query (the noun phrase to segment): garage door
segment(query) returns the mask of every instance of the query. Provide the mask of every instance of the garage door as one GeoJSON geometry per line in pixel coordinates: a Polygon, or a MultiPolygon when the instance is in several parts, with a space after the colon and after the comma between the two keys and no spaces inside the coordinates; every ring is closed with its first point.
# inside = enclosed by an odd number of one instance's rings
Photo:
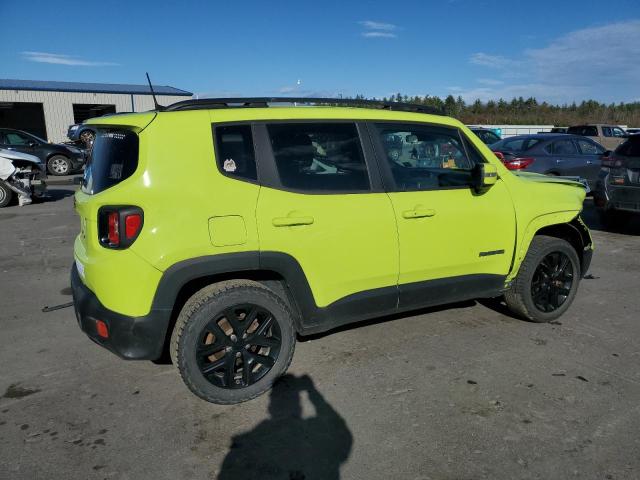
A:
{"type": "Polygon", "coordinates": [[[47,137],[43,107],[43,103],[11,102],[0,102],[0,128],[12,128],[26,131],[44,139],[48,138],[47,137]]]}

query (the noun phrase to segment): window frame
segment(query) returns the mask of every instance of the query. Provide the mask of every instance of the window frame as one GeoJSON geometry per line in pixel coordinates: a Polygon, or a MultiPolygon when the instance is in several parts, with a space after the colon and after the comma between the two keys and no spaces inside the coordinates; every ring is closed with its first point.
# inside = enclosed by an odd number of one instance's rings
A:
{"type": "Polygon", "coordinates": [[[215,122],[211,124],[212,141],[214,152],[214,162],[217,169],[223,176],[238,181],[260,185],[261,179],[260,167],[258,155],[258,151],[255,138],[256,138],[253,122],[249,121],[234,121],[230,122],[215,122]],[[254,160],[256,164],[256,179],[253,179],[237,175],[232,172],[223,171],[222,166],[219,162],[219,152],[216,132],[216,128],[221,127],[232,127],[234,126],[249,126],[251,131],[252,146],[254,154],[254,160]]]}
{"type": "MultiPolygon", "coordinates": [[[[443,130],[454,131],[457,135],[468,160],[473,162],[472,156],[468,153],[471,148],[475,155],[480,159],[483,164],[489,163],[485,157],[476,147],[468,136],[459,128],[435,123],[397,120],[368,120],[366,124],[368,131],[370,140],[374,149],[375,155],[379,170],[383,180],[385,192],[390,193],[417,192],[422,192],[463,189],[473,189],[473,184],[465,185],[440,187],[408,189],[398,189],[388,161],[386,159],[386,153],[377,125],[414,125],[418,127],[433,128],[443,130]]],[[[475,168],[476,163],[475,161],[471,171],[475,168]]]]}
{"type": "Polygon", "coordinates": [[[361,121],[354,119],[347,120],[341,119],[320,119],[285,119],[253,121],[254,141],[257,155],[256,159],[258,165],[260,184],[266,187],[288,192],[309,195],[345,195],[379,193],[383,193],[384,189],[373,151],[368,138],[367,130],[361,121]],[[283,185],[280,178],[267,126],[272,125],[291,125],[294,124],[343,124],[355,126],[369,181],[369,188],[365,190],[315,190],[294,188],[283,185]]]}

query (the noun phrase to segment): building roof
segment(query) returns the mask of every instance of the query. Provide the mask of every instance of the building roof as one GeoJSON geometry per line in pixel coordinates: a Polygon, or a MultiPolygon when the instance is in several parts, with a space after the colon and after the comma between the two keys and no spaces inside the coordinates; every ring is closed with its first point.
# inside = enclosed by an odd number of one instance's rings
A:
{"type": "MultiPolygon", "coordinates": [[[[0,90],[19,90],[42,91],[69,92],[122,94],[150,95],[151,93],[148,85],[123,84],[90,83],[51,81],[0,79],[0,90]]],[[[193,96],[191,92],[186,91],[169,86],[153,85],[154,92],[158,95],[193,96]]]]}

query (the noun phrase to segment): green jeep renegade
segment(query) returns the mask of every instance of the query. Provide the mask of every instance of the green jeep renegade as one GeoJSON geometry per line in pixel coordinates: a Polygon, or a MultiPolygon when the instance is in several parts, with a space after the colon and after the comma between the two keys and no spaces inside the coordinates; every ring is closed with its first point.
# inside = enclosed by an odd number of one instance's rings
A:
{"type": "Polygon", "coordinates": [[[288,367],[292,359],[296,337],[379,316],[468,299],[502,297],[517,317],[547,323],[567,311],[592,257],[592,240],[579,215],[586,192],[580,183],[534,174],[515,174],[506,169],[492,152],[460,122],[416,106],[392,103],[302,99],[304,106],[293,104],[294,99],[209,99],[185,101],[150,112],[103,117],[89,121],[97,131],[91,159],[74,202],[82,224],[74,246],[75,261],[71,277],[77,318],[83,331],[94,341],[126,359],[159,359],[167,350],[187,386],[199,397],[214,403],[237,403],[263,394],[288,367]]]}

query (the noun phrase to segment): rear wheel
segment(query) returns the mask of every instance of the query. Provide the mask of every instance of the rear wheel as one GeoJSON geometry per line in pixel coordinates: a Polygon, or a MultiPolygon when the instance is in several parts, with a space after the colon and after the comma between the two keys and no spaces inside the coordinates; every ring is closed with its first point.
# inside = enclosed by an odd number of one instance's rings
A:
{"type": "Polygon", "coordinates": [[[254,398],[268,390],[276,379],[286,371],[293,357],[295,338],[292,313],[286,303],[270,289],[256,282],[245,280],[231,280],[208,286],[199,291],[187,301],[178,318],[172,335],[170,349],[172,361],[177,367],[184,382],[192,392],[201,398],[212,403],[227,404],[239,403],[254,398]]]}
{"type": "Polygon", "coordinates": [[[71,164],[68,158],[62,155],[54,155],[48,160],[47,165],[47,169],[50,174],[55,176],[68,175],[71,170],[71,164]]]}
{"type": "Polygon", "coordinates": [[[541,235],[534,237],[516,278],[509,289],[505,294],[505,300],[510,310],[517,315],[528,320],[536,322],[549,322],[561,316],[569,307],[575,297],[581,275],[579,258],[574,248],[565,240],[541,235]]]}
{"type": "Polygon", "coordinates": [[[9,205],[13,197],[13,191],[6,186],[3,181],[0,180],[0,209],[9,205]]]}

